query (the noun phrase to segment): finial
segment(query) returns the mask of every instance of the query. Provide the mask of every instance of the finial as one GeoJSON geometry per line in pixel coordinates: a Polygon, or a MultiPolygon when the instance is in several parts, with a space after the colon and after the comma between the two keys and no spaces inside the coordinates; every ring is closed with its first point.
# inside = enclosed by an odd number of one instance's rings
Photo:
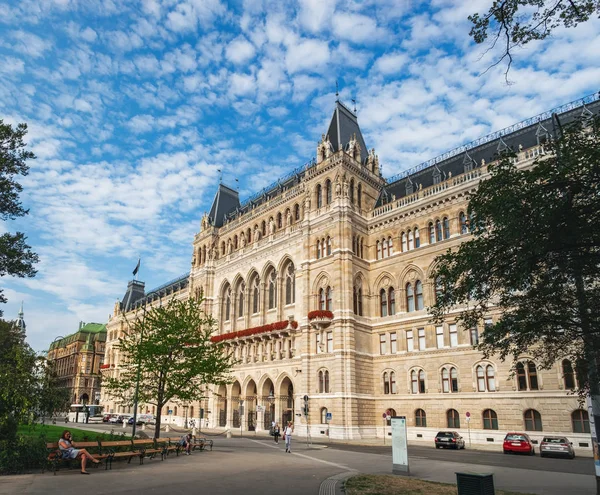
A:
{"type": "Polygon", "coordinates": [[[219,184],[223,183],[222,182],[222,171],[220,168],[218,169],[217,170],[219,174],[219,184]]]}
{"type": "Polygon", "coordinates": [[[351,101],[353,102],[353,111],[356,115],[356,100],[354,97],[351,101]]]}
{"type": "Polygon", "coordinates": [[[17,314],[22,317],[24,314],[23,305],[23,301],[22,301],[19,313],[17,314]]]}
{"type": "Polygon", "coordinates": [[[339,88],[338,81],[336,78],[336,102],[340,101],[339,100],[339,88]]]}
{"type": "Polygon", "coordinates": [[[239,181],[236,177],[235,181],[236,183],[236,189],[239,193],[239,181]]]}

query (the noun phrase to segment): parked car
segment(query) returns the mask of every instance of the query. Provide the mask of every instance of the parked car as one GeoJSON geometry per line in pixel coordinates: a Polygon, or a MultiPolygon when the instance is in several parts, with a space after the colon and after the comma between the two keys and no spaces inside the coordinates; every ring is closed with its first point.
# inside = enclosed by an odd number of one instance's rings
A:
{"type": "MultiPolygon", "coordinates": [[[[150,414],[141,414],[137,416],[137,423],[138,425],[145,424],[155,424],[154,416],[150,414]]],[[[132,417],[128,419],[128,424],[132,425],[133,423],[133,417],[132,417]]]]}
{"type": "Polygon", "coordinates": [[[110,418],[115,415],[111,413],[107,413],[103,415],[103,422],[109,422],[110,418]]]}
{"type": "Polygon", "coordinates": [[[101,415],[96,415],[88,418],[88,423],[102,423],[103,421],[103,416],[101,415]]]}
{"type": "Polygon", "coordinates": [[[111,423],[117,423],[119,421],[119,417],[121,417],[117,414],[113,414],[109,417],[108,422],[111,423]]]}
{"type": "Polygon", "coordinates": [[[520,453],[532,455],[535,455],[535,449],[533,444],[529,436],[525,433],[521,433],[511,432],[506,435],[503,444],[503,450],[504,454],[513,453],[520,453]]]}
{"type": "Polygon", "coordinates": [[[465,443],[464,439],[460,436],[458,432],[452,431],[441,431],[437,433],[435,439],[435,443],[436,449],[443,448],[465,449],[465,443]]]}
{"type": "Polygon", "coordinates": [[[570,442],[566,437],[544,437],[540,445],[540,457],[553,456],[565,456],[571,459],[575,458],[575,454],[572,442],[570,442]]]}

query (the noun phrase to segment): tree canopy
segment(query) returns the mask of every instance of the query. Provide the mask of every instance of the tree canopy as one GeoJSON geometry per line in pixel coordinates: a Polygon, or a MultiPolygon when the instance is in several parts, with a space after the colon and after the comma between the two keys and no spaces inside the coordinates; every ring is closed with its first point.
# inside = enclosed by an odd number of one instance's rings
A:
{"type": "Polygon", "coordinates": [[[492,65],[497,65],[503,61],[507,64],[506,75],[510,69],[513,59],[514,49],[535,40],[542,40],[546,38],[557,28],[561,26],[568,28],[575,27],[579,24],[587,21],[595,15],[600,16],[600,1],[596,0],[493,0],[489,10],[483,14],[476,13],[468,17],[472,24],[470,35],[476,43],[481,44],[489,40],[491,49],[498,45],[502,46],[502,56],[492,65]]]}
{"type": "Polygon", "coordinates": [[[500,309],[499,321],[483,330],[480,348],[486,356],[498,353],[502,359],[510,358],[517,359],[524,354],[531,356],[546,369],[562,358],[571,359],[580,379],[580,390],[586,390],[589,384],[585,371],[587,363],[600,357],[600,198],[600,120],[586,120],[565,127],[561,135],[544,146],[544,153],[530,166],[524,168],[514,160],[514,155],[506,154],[496,163],[489,165],[490,177],[482,182],[470,199],[468,210],[473,237],[460,245],[458,249],[438,257],[434,277],[439,287],[443,289],[431,310],[436,321],[442,321],[449,311],[457,311],[458,319],[465,328],[474,328],[493,308],[500,309]]]}
{"type": "MultiPolygon", "coordinates": [[[[3,221],[11,220],[28,214],[28,210],[24,209],[19,199],[19,195],[22,191],[22,187],[15,177],[28,175],[29,169],[26,161],[35,158],[33,152],[26,150],[26,144],[24,138],[27,132],[27,125],[23,123],[19,124],[14,128],[0,120],[0,217],[3,221]]],[[[32,266],[38,262],[38,257],[26,243],[26,236],[21,232],[12,233],[6,232],[0,235],[0,277],[8,275],[20,277],[33,277],[37,271],[32,266]]],[[[2,289],[0,289],[0,302],[7,302],[2,289]]],[[[0,309],[0,316],[4,313],[0,309]]]]}
{"type": "Polygon", "coordinates": [[[231,354],[226,351],[224,344],[211,342],[211,334],[215,327],[214,319],[202,311],[202,301],[191,298],[185,301],[171,299],[166,305],[139,310],[134,320],[127,322],[124,334],[116,345],[122,356],[116,376],[104,378],[103,385],[111,396],[122,404],[132,405],[139,371],[138,405],[151,404],[156,406],[156,437],[159,433],[163,408],[170,400],[184,403],[202,399],[206,384],[226,383],[233,361],[231,354]]]}

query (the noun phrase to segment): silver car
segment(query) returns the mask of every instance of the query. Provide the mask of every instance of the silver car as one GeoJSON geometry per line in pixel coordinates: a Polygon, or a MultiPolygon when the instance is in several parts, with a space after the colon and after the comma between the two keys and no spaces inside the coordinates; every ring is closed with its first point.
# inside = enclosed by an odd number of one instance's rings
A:
{"type": "Polygon", "coordinates": [[[575,456],[573,445],[567,438],[563,437],[544,437],[540,445],[540,457],[555,456],[564,456],[573,459],[575,456]]]}

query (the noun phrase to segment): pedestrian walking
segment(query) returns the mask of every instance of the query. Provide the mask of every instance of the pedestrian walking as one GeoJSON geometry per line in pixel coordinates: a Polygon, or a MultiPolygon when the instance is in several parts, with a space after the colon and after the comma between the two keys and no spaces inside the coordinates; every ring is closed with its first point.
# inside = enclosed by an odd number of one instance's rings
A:
{"type": "Polygon", "coordinates": [[[275,423],[273,427],[273,434],[275,443],[278,444],[279,442],[280,432],[280,428],[278,424],[279,423],[275,423]]]}
{"type": "Polygon", "coordinates": [[[293,431],[293,423],[289,420],[286,427],[285,426],[284,435],[284,439],[286,443],[286,451],[287,453],[291,453],[291,442],[293,431]]]}

